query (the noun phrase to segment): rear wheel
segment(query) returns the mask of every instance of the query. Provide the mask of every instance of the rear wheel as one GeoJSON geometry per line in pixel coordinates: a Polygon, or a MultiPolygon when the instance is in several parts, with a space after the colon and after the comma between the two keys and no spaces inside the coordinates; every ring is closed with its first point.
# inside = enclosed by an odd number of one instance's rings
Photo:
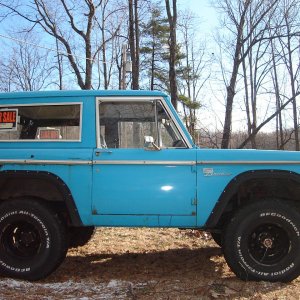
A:
{"type": "Polygon", "coordinates": [[[38,280],[45,277],[55,270],[66,256],[67,248],[67,239],[65,226],[61,222],[56,213],[46,206],[34,200],[23,199],[19,199],[5,202],[0,205],[0,272],[7,276],[29,280],[38,280]]]}
{"type": "Polygon", "coordinates": [[[253,203],[239,210],[230,221],[225,233],[223,250],[226,261],[235,274],[240,278],[244,280],[254,280],[277,281],[287,282],[292,280],[299,276],[300,272],[300,215],[293,206],[290,206],[284,202],[279,200],[265,200],[265,201],[253,203]]]}
{"type": "Polygon", "coordinates": [[[95,232],[95,227],[93,226],[87,226],[85,227],[70,227],[69,230],[69,247],[71,248],[75,248],[79,246],[83,246],[89,242],[93,236],[95,232]]]}

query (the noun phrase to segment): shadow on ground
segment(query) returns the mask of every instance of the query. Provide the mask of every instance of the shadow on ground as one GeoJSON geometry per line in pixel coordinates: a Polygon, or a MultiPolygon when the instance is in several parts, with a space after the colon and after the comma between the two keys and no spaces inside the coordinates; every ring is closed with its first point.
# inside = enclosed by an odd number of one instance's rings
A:
{"type": "Polygon", "coordinates": [[[97,254],[82,256],[68,256],[63,264],[55,274],[48,279],[51,281],[60,281],[70,277],[73,280],[92,280],[96,282],[104,282],[121,281],[132,282],[131,290],[129,298],[142,299],[170,299],[173,297],[180,299],[191,299],[199,297],[210,299],[219,298],[227,299],[250,298],[254,295],[265,294],[271,291],[282,288],[283,284],[277,283],[273,284],[264,282],[244,282],[236,278],[234,274],[229,270],[224,260],[220,247],[209,247],[211,248],[187,249],[189,248],[177,249],[172,249],[163,251],[144,253],[104,254],[97,254]],[[144,283],[143,288],[134,289],[135,283],[144,283]]]}

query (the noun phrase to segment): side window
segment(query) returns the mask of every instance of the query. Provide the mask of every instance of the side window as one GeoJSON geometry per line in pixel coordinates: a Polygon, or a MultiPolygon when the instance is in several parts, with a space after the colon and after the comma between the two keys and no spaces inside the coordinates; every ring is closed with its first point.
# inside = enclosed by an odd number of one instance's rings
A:
{"type": "Polygon", "coordinates": [[[157,102],[157,118],[158,126],[159,142],[158,146],[162,148],[186,148],[186,145],[178,131],[173,121],[169,116],[165,110],[160,102],[157,102]]]}
{"type": "Polygon", "coordinates": [[[18,106],[0,107],[0,141],[10,140],[8,141],[25,140],[40,140],[49,141],[80,140],[80,126],[81,104],[67,104],[65,105],[46,105],[18,106]]]}
{"type": "Polygon", "coordinates": [[[151,136],[158,147],[163,148],[181,148],[186,146],[179,134],[173,122],[159,101],[137,102],[112,101],[112,102],[104,101],[99,103],[99,109],[100,127],[99,131],[100,135],[100,146],[103,148],[144,148],[145,138],[151,136]]]}
{"type": "Polygon", "coordinates": [[[151,136],[157,139],[155,124],[155,104],[151,102],[134,103],[114,102],[101,102],[99,110],[100,122],[100,143],[102,147],[115,148],[144,148],[144,136],[151,136]]]}

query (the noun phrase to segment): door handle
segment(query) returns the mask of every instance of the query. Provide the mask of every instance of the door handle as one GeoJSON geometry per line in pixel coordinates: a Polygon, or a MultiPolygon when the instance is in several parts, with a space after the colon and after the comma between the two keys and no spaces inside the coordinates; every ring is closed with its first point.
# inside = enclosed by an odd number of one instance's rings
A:
{"type": "Polygon", "coordinates": [[[95,151],[95,155],[98,156],[102,153],[107,153],[111,154],[113,152],[110,150],[103,149],[95,151]]]}

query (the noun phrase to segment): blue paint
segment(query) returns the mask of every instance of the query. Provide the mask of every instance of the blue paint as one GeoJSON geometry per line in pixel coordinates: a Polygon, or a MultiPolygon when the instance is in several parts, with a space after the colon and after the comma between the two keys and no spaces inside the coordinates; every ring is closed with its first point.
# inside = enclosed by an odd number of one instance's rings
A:
{"type": "MultiPolygon", "coordinates": [[[[115,215],[174,215],[191,216],[196,213],[196,207],[191,203],[196,197],[196,173],[192,172],[192,167],[189,165],[176,165],[172,164],[162,165],[94,165],[93,181],[99,183],[94,185],[93,192],[93,209],[100,215],[114,214],[115,215]]],[[[158,151],[149,151],[142,149],[111,149],[112,153],[103,153],[99,157],[94,157],[95,160],[102,162],[108,160],[113,161],[136,160],[159,161],[169,161],[176,160],[195,161],[196,157],[196,149],[165,149],[158,151]]]]}
{"type": "Polygon", "coordinates": [[[286,170],[299,173],[300,167],[294,164],[260,164],[256,162],[279,161],[300,161],[300,153],[296,152],[244,150],[225,150],[199,149],[193,143],[190,136],[171,105],[169,97],[162,92],[138,91],[57,91],[53,92],[0,93],[0,106],[4,108],[9,105],[67,103],[82,103],[82,124],[81,141],[44,141],[0,142],[0,160],[20,160],[45,161],[37,164],[15,162],[14,164],[2,162],[1,171],[9,170],[18,171],[45,171],[56,175],[69,187],[82,221],[86,225],[109,226],[187,227],[200,227],[204,225],[223,191],[231,180],[241,173],[251,170],[286,170]],[[121,102],[123,97],[139,97],[155,99],[161,98],[172,112],[183,133],[191,144],[191,148],[173,148],[151,151],[144,149],[97,149],[96,136],[96,97],[104,98],[117,97],[121,102]],[[235,161],[254,162],[251,164],[231,164],[235,161]],[[135,164],[143,161],[150,162],[150,164],[135,164]],[[54,162],[67,161],[63,164],[50,163],[54,162]],[[152,162],[161,162],[161,164],[151,164],[152,162]]]}

